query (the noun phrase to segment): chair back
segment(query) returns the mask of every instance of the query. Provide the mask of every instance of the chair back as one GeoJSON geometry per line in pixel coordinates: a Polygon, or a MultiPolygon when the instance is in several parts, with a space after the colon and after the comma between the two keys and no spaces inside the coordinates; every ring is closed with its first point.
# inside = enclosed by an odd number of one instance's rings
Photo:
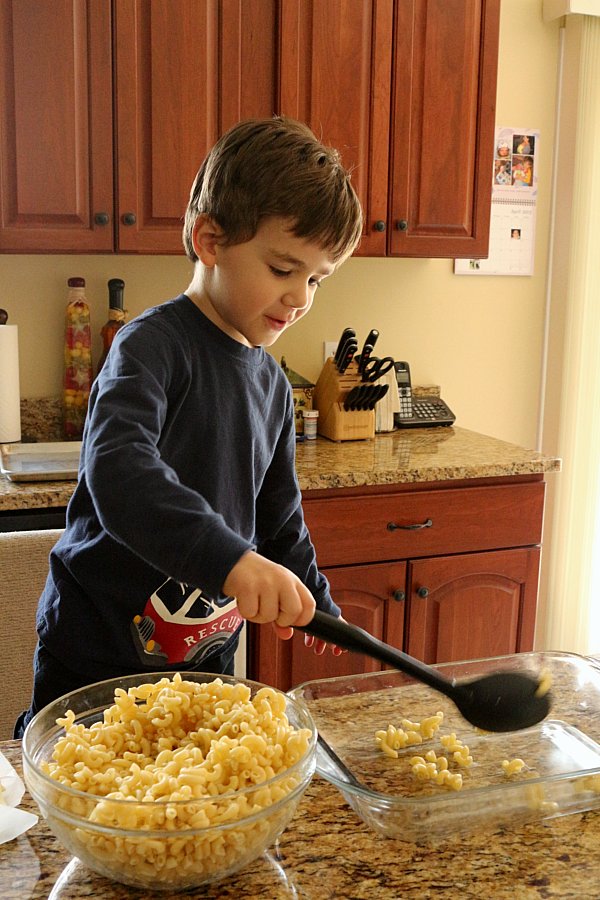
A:
{"type": "Polygon", "coordinates": [[[37,639],[35,620],[38,601],[44,586],[48,572],[50,551],[62,533],[61,529],[0,533],[0,683],[4,686],[0,703],[0,740],[12,740],[14,724],[19,714],[29,707],[33,682],[33,657],[37,639]]]}

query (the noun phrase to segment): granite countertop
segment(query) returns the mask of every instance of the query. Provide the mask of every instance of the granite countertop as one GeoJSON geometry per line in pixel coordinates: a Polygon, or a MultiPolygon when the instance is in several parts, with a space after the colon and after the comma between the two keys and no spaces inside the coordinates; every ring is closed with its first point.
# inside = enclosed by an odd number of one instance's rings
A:
{"type": "MultiPolygon", "coordinates": [[[[469,479],[491,478],[541,474],[560,470],[561,459],[544,455],[495,438],[457,427],[444,428],[406,429],[378,435],[373,439],[364,441],[332,442],[324,438],[297,443],[297,471],[302,491],[324,489],[469,479]]],[[[75,481],[14,483],[0,475],[0,511],[58,507],[66,506],[74,490],[75,481]]]]}
{"type": "MultiPolygon", "coordinates": [[[[538,900],[550,898],[596,900],[600,897],[600,815],[599,811],[575,814],[491,833],[477,833],[431,847],[379,837],[356,816],[337,789],[315,776],[289,826],[274,847],[231,879],[181,895],[204,900],[238,900],[244,898],[327,900],[331,898],[369,900],[479,900],[483,895],[499,900],[538,900]]],[[[148,893],[110,882],[71,858],[41,821],[25,835],[0,847],[0,896],[5,900],[72,900],[93,897],[97,900],[147,899],[148,893]]],[[[21,774],[19,742],[0,743],[1,750],[21,774]]],[[[21,807],[39,812],[27,793],[21,807]]]]}

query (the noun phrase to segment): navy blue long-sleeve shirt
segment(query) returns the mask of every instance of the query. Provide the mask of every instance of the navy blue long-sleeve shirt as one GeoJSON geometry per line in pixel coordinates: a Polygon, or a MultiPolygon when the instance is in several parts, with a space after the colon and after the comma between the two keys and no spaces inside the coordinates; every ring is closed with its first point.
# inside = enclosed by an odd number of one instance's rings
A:
{"type": "Polygon", "coordinates": [[[231,339],[206,318],[187,296],[182,295],[142,314],[118,331],[103,370],[93,385],[84,435],[78,483],[68,508],[66,530],[51,555],[49,577],[38,608],[38,634],[48,651],[74,669],[99,678],[116,667],[129,671],[197,667],[235,641],[241,622],[234,600],[220,592],[229,571],[250,548],[291,569],[312,592],[320,608],[338,615],[326,578],[318,571],[314,551],[304,522],[295,470],[295,434],[291,388],[281,368],[263,348],[249,348],[231,339]]]}

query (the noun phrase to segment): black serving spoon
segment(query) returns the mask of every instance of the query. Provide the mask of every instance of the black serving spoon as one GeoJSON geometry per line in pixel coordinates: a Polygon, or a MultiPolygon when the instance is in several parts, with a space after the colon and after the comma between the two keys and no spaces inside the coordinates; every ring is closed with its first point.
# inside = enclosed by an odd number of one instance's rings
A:
{"type": "Polygon", "coordinates": [[[492,732],[506,732],[515,731],[535,725],[549,714],[551,694],[540,689],[540,678],[524,672],[500,671],[469,680],[447,679],[434,668],[377,639],[362,629],[317,609],[312,621],[301,629],[310,635],[348,650],[365,654],[404,672],[444,694],[453,701],[464,718],[476,727],[492,732]]]}

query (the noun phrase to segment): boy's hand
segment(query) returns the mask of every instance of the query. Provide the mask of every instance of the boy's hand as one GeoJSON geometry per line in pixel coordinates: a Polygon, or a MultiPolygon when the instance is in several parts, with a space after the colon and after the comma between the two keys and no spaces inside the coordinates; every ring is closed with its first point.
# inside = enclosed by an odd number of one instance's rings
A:
{"type": "Polygon", "coordinates": [[[316,605],[312,594],[295,574],[285,567],[271,561],[253,551],[248,551],[232,568],[223,585],[223,592],[236,598],[240,615],[247,620],[260,624],[272,622],[279,637],[285,639],[292,638],[293,626],[307,625],[313,617],[316,605]]]}
{"type": "MultiPolygon", "coordinates": [[[[304,634],[304,643],[307,648],[313,648],[315,654],[320,656],[323,655],[327,647],[329,647],[334,656],[339,656],[348,651],[341,648],[336,645],[328,643],[320,639],[308,634],[304,634]]],[[[345,621],[340,615],[340,621],[345,621]]]]}

